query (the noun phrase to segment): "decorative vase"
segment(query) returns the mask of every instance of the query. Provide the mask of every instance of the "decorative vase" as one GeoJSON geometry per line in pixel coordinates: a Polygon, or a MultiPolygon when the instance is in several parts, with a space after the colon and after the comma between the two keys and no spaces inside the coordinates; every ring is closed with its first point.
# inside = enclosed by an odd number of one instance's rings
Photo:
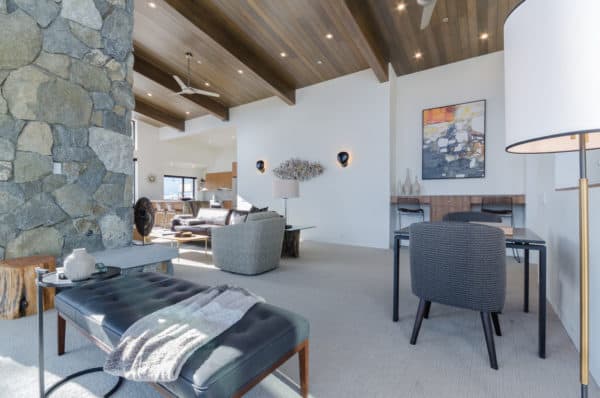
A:
{"type": "Polygon", "coordinates": [[[85,248],[77,248],[68,256],[65,259],[63,264],[64,268],[64,273],[67,278],[72,281],[78,281],[88,279],[95,271],[95,258],[89,254],[87,252],[85,248]]]}
{"type": "Polygon", "coordinates": [[[418,179],[416,175],[415,178],[413,185],[412,183],[412,194],[416,196],[420,195],[421,187],[418,181],[418,179]]]}
{"type": "Polygon", "coordinates": [[[405,181],[403,185],[402,186],[402,195],[411,195],[412,193],[412,185],[410,177],[410,170],[407,168],[405,181]]]}

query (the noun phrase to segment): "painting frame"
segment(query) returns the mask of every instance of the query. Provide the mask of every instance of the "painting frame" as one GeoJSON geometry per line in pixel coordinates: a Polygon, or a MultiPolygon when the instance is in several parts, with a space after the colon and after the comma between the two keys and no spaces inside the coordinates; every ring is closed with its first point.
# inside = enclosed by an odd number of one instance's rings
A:
{"type": "Polygon", "coordinates": [[[479,99],[477,100],[472,100],[449,105],[437,106],[424,109],[421,114],[421,174],[422,180],[440,180],[455,179],[459,180],[468,179],[482,179],[486,178],[486,164],[487,150],[486,146],[487,124],[487,99],[479,99]],[[481,162],[481,170],[480,174],[474,175],[457,176],[455,175],[444,175],[441,173],[436,174],[426,167],[426,123],[425,116],[426,112],[431,111],[440,110],[446,108],[456,108],[472,104],[481,104],[483,108],[482,117],[483,118],[482,125],[483,130],[481,136],[483,148],[482,154],[483,158],[481,162]]]}

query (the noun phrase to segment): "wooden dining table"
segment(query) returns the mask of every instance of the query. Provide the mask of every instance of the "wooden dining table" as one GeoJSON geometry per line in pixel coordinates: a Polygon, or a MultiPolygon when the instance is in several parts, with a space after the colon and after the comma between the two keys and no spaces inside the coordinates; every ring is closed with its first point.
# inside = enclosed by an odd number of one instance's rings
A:
{"type": "MultiPolygon", "coordinates": [[[[529,312],[529,285],[530,251],[538,251],[539,255],[539,270],[538,274],[539,278],[538,289],[539,304],[538,317],[538,353],[540,358],[546,358],[546,319],[547,315],[546,302],[546,242],[534,232],[526,228],[513,228],[513,235],[505,235],[506,248],[511,248],[524,250],[524,258],[523,262],[524,272],[524,301],[523,308],[524,312],[529,312]]],[[[399,278],[400,256],[400,248],[402,240],[410,240],[410,234],[409,227],[394,231],[394,251],[393,304],[393,321],[397,322],[399,318],[399,278]]]]}

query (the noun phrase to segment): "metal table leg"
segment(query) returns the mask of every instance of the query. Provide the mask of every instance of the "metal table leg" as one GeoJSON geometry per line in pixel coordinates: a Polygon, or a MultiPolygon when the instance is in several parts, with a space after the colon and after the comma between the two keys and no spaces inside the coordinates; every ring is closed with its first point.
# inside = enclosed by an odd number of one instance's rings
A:
{"type": "Polygon", "coordinates": [[[400,240],[397,236],[394,239],[394,266],[393,264],[394,269],[393,288],[393,321],[397,322],[399,318],[399,310],[398,306],[399,294],[399,258],[400,240]]]}
{"type": "Polygon", "coordinates": [[[546,358],[546,246],[540,246],[539,249],[539,316],[539,354],[540,358],[546,358]]]}
{"type": "Polygon", "coordinates": [[[529,249],[525,249],[524,252],[524,304],[523,311],[527,313],[529,310],[529,276],[530,262],[529,249]]]}
{"type": "MultiPolygon", "coordinates": [[[[43,287],[39,285],[37,287],[37,300],[38,322],[38,364],[39,386],[39,394],[40,398],[44,398],[45,396],[44,364],[44,334],[43,318],[44,314],[43,303],[43,287]]],[[[39,279],[44,273],[43,270],[36,269],[36,273],[39,279]]]]}

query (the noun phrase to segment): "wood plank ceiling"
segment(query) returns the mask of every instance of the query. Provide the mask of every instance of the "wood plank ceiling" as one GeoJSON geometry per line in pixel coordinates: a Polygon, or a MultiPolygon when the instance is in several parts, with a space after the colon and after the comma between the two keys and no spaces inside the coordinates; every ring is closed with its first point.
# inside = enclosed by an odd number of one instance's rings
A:
{"type": "Polygon", "coordinates": [[[295,90],[327,80],[370,68],[380,82],[388,79],[387,62],[391,63],[396,75],[402,75],[500,50],[503,46],[502,30],[504,19],[521,0],[438,0],[429,27],[420,29],[422,7],[414,0],[135,0],[134,46],[136,58],[134,92],[142,105],[136,111],[162,124],[180,129],[184,120],[209,114],[228,121],[229,108],[273,96],[292,106],[295,102],[295,90]],[[171,95],[178,87],[169,76],[176,74],[186,80],[186,54],[187,50],[193,53],[191,82],[193,86],[220,93],[220,99],[196,95],[183,97],[171,95]],[[417,52],[423,55],[419,58],[414,57],[417,52]],[[480,38],[484,32],[488,38],[480,38]]]}

